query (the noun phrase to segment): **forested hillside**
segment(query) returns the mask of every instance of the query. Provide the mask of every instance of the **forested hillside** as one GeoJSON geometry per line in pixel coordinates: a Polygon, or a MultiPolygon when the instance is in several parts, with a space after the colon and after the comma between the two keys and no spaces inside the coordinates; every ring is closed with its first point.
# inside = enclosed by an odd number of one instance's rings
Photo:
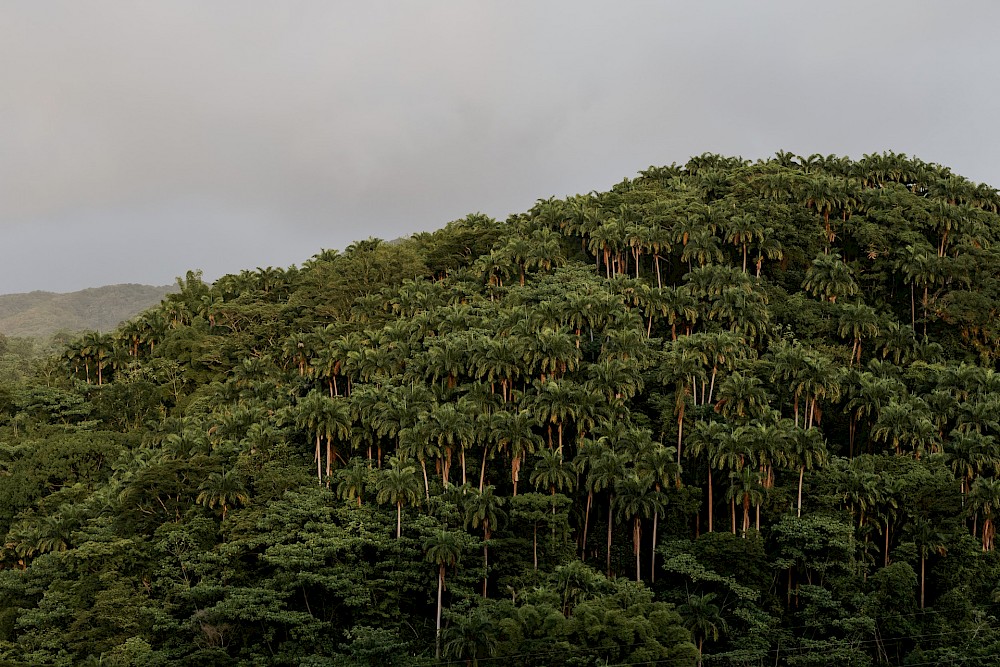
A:
{"type": "Polygon", "coordinates": [[[993,538],[1000,508],[1000,327],[999,195],[942,167],[892,153],[850,159],[780,153],[768,162],[704,155],[681,166],[653,167],[602,192],[544,201],[502,223],[477,214],[392,245],[372,239],[316,255],[299,267],[248,271],[207,284],[191,272],[164,302],[109,334],[88,334],[26,380],[6,382],[0,404],[0,659],[12,665],[971,665],[995,665],[1000,659],[1000,565],[993,538]]]}
{"type": "Polygon", "coordinates": [[[160,302],[166,294],[174,290],[174,286],[153,286],[133,284],[122,284],[87,289],[69,293],[36,292],[0,295],[0,334],[13,337],[48,337],[63,331],[75,333],[88,330],[111,331],[124,321],[160,302]]]}

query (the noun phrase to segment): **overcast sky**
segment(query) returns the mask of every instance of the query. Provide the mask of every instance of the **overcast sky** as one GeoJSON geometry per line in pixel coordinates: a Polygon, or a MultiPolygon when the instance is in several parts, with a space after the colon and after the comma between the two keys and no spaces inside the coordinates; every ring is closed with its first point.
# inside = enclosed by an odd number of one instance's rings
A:
{"type": "Polygon", "coordinates": [[[268,0],[54,1],[6,0],[0,14],[0,294],[34,290],[68,291],[113,283],[167,284],[189,269],[203,269],[207,279],[254,267],[300,264],[323,248],[340,248],[371,235],[389,239],[436,228],[476,210],[501,218],[528,209],[536,199],[603,189],[652,165],[679,163],[706,151],[755,159],[783,150],[851,156],[891,150],[947,165],[966,177],[1000,187],[1000,90],[998,86],[1000,3],[887,1],[537,2],[355,2],[268,0]]]}

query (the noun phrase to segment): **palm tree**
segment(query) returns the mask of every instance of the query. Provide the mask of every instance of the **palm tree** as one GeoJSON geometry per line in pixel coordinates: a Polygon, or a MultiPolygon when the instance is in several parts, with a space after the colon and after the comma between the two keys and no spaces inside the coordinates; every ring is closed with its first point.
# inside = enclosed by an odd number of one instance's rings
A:
{"type": "MultiPolygon", "coordinates": [[[[755,435],[754,429],[741,425],[726,431],[717,443],[709,463],[723,471],[728,470],[732,473],[741,471],[752,463],[755,452],[753,439],[755,435]]],[[[731,532],[736,535],[736,495],[732,493],[731,488],[727,496],[730,500],[731,518],[731,532]]]]}
{"type": "Polygon", "coordinates": [[[771,227],[767,227],[755,247],[754,262],[755,260],[755,275],[759,279],[764,259],[779,260],[783,259],[784,255],[784,250],[781,242],[773,237],[774,231],[771,227]]]}
{"type": "Polygon", "coordinates": [[[459,660],[465,660],[467,665],[478,666],[478,658],[490,658],[495,654],[498,644],[498,627],[490,615],[478,609],[467,616],[458,617],[451,616],[451,624],[442,635],[444,657],[459,660]]]}
{"type": "Polygon", "coordinates": [[[669,286],[661,289],[659,296],[659,304],[662,317],[666,319],[667,323],[671,328],[671,339],[677,341],[677,324],[685,324],[690,328],[698,319],[697,301],[688,286],[683,285],[678,287],[669,286]]]}
{"type": "Polygon", "coordinates": [[[442,452],[443,460],[443,483],[446,488],[450,484],[449,473],[452,454],[457,445],[459,449],[462,472],[462,485],[467,483],[466,475],[465,454],[466,446],[473,436],[473,426],[467,414],[459,410],[454,403],[444,403],[433,408],[427,416],[425,422],[429,431],[429,437],[437,443],[442,452]]]}
{"type": "MultiPolygon", "coordinates": [[[[571,490],[575,487],[576,479],[570,463],[564,461],[559,453],[552,450],[543,449],[536,454],[536,465],[529,478],[530,482],[538,489],[548,488],[553,499],[558,490],[571,490]]],[[[552,515],[554,520],[557,505],[553,501],[552,508],[552,515]]],[[[555,535],[555,525],[553,520],[553,540],[555,535]]]]}
{"type": "MultiPolygon", "coordinates": [[[[616,507],[619,520],[631,518],[633,522],[633,546],[636,570],[636,582],[641,581],[640,560],[641,530],[641,520],[650,518],[663,509],[666,505],[665,498],[653,484],[654,479],[650,476],[640,476],[636,474],[632,474],[616,481],[615,486],[617,492],[616,507]]],[[[655,552],[655,542],[653,548],[655,552]]]]}
{"type": "Polygon", "coordinates": [[[815,175],[803,182],[803,194],[806,206],[814,209],[823,217],[825,234],[828,244],[832,244],[835,236],[830,224],[830,216],[833,210],[842,204],[843,199],[842,188],[836,179],[823,175],[815,175]]]}
{"type": "Polygon", "coordinates": [[[354,458],[349,465],[338,471],[337,493],[340,498],[349,500],[356,499],[358,508],[362,506],[362,499],[371,469],[363,463],[361,458],[354,458]]]}
{"type": "Polygon", "coordinates": [[[838,336],[849,336],[854,340],[851,355],[851,364],[856,363],[860,366],[863,339],[878,336],[879,332],[879,317],[873,308],[862,304],[843,304],[842,311],[838,321],[838,336]]]}
{"type": "Polygon", "coordinates": [[[430,499],[428,474],[427,469],[427,461],[442,455],[441,449],[436,441],[431,438],[430,429],[426,422],[421,421],[400,430],[399,435],[399,455],[416,459],[420,464],[424,485],[426,500],[430,499]]]}
{"type": "Polygon", "coordinates": [[[314,390],[299,400],[296,416],[296,425],[300,428],[305,428],[313,432],[315,439],[315,452],[314,457],[316,462],[318,483],[322,483],[323,478],[321,445],[322,439],[326,439],[326,474],[328,478],[332,471],[332,461],[334,453],[332,443],[333,438],[346,439],[351,435],[351,424],[350,411],[346,402],[341,399],[330,399],[320,391],[314,390]]]}
{"type": "Polygon", "coordinates": [[[584,475],[584,486],[587,491],[587,499],[585,507],[584,522],[581,540],[581,560],[586,561],[588,533],[589,527],[589,518],[593,502],[594,493],[600,490],[595,487],[596,478],[592,478],[590,473],[605,451],[605,444],[587,438],[581,441],[577,449],[577,453],[572,464],[578,477],[582,474],[584,475]]]}
{"type": "Polygon", "coordinates": [[[712,471],[715,454],[720,442],[727,434],[728,430],[725,425],[719,422],[698,421],[695,425],[688,439],[687,448],[687,455],[694,458],[704,457],[706,459],[708,480],[707,490],[708,500],[707,508],[708,524],[708,531],[713,533],[714,505],[713,480],[712,471]]]}
{"type": "Polygon", "coordinates": [[[605,446],[601,456],[591,464],[591,468],[587,483],[596,493],[604,490],[608,490],[607,525],[607,540],[606,563],[608,576],[611,577],[611,559],[613,508],[615,500],[615,484],[625,475],[625,457],[609,447],[605,446]]]}
{"type": "Polygon", "coordinates": [[[565,489],[570,490],[575,486],[575,477],[570,465],[562,460],[558,453],[551,450],[541,450],[536,455],[537,462],[530,476],[530,481],[535,487],[540,489],[544,488],[549,490],[551,495],[555,495],[556,491],[565,489]]]}
{"type": "Polygon", "coordinates": [[[441,625],[443,594],[445,587],[445,573],[447,567],[454,567],[461,560],[462,546],[458,538],[454,533],[444,530],[439,530],[424,542],[426,560],[437,565],[439,569],[438,576],[437,610],[436,617],[436,651],[435,658],[440,659],[441,645],[441,625]]]}
{"type": "Polygon", "coordinates": [[[976,518],[981,513],[983,517],[982,534],[982,548],[984,552],[992,551],[995,535],[995,520],[1000,513],[1000,480],[981,477],[974,482],[969,493],[968,511],[976,518]]]}
{"type": "Polygon", "coordinates": [[[751,504],[758,506],[764,501],[764,488],[760,472],[749,467],[745,466],[730,473],[730,486],[728,494],[734,501],[738,501],[743,509],[743,520],[741,534],[745,538],[749,530],[750,523],[749,512],[751,504]]]}
{"type": "Polygon", "coordinates": [[[577,398],[582,388],[570,380],[563,380],[558,382],[551,380],[544,383],[537,383],[537,392],[534,397],[533,406],[535,418],[540,422],[549,425],[549,446],[552,447],[551,432],[551,425],[555,425],[558,437],[558,445],[557,452],[561,458],[563,454],[563,435],[565,422],[576,417],[576,410],[577,398]]]}
{"type": "Polygon", "coordinates": [[[482,526],[483,534],[484,573],[482,595],[486,599],[489,567],[488,548],[493,530],[506,516],[502,509],[504,502],[503,498],[496,496],[494,486],[490,485],[485,487],[482,491],[471,490],[465,502],[465,521],[474,528],[482,526]]]}
{"type": "Polygon", "coordinates": [[[815,428],[794,430],[791,434],[788,443],[787,460],[798,469],[799,475],[797,499],[797,516],[801,518],[803,484],[805,471],[823,465],[827,459],[827,449],[821,432],[815,428]]]}
{"type": "Polygon", "coordinates": [[[212,472],[200,486],[196,502],[213,510],[217,506],[222,510],[222,520],[225,521],[228,510],[231,506],[243,505],[249,502],[250,496],[237,473],[231,470],[220,473],[212,472]]]}
{"type": "Polygon", "coordinates": [[[811,294],[834,304],[838,298],[844,296],[852,296],[858,293],[859,288],[853,277],[853,273],[848,265],[843,262],[840,253],[820,254],[812,262],[806,272],[802,287],[811,294]]]}
{"type": "Polygon", "coordinates": [[[396,458],[392,458],[389,467],[380,472],[376,484],[377,492],[376,501],[380,504],[391,503],[396,505],[397,511],[397,525],[396,540],[401,538],[401,514],[403,505],[417,503],[419,496],[419,482],[416,476],[416,468],[407,461],[396,458]]]}
{"type": "Polygon", "coordinates": [[[932,521],[922,516],[917,515],[910,524],[911,534],[919,552],[921,565],[920,580],[920,608],[925,609],[925,581],[926,559],[931,554],[945,555],[947,551],[945,544],[946,538],[932,521]]]}
{"type": "Polygon", "coordinates": [[[908,245],[899,252],[901,256],[896,262],[896,267],[902,272],[904,281],[911,285],[911,325],[915,330],[915,286],[923,287],[922,303],[924,316],[924,333],[926,337],[926,323],[928,311],[929,287],[943,281],[942,262],[928,243],[927,247],[918,248],[912,245],[908,245]]]}
{"type": "Polygon", "coordinates": [[[703,647],[704,641],[709,638],[716,642],[727,629],[727,625],[721,615],[719,607],[713,603],[716,594],[708,593],[701,595],[689,595],[686,603],[679,605],[677,609],[683,620],[685,628],[689,630],[697,642],[699,655],[698,662],[698,667],[702,666],[703,647]]]}
{"type": "Polygon", "coordinates": [[[681,471],[680,464],[674,462],[673,453],[661,443],[656,443],[642,451],[636,465],[640,475],[648,475],[652,480],[656,493],[660,495],[661,505],[654,507],[652,531],[652,542],[650,571],[651,581],[655,582],[655,569],[657,541],[658,518],[661,511],[669,501],[663,491],[663,487],[673,482],[679,487],[681,483],[681,471]]]}
{"type": "Polygon", "coordinates": [[[739,372],[734,372],[721,383],[719,389],[719,399],[716,405],[716,410],[729,418],[735,418],[746,421],[758,416],[768,407],[768,395],[759,379],[751,375],[745,375],[739,372]]]}
{"type": "Polygon", "coordinates": [[[751,214],[733,215],[723,226],[726,240],[738,247],[742,247],[742,272],[747,273],[747,248],[754,240],[763,241],[765,232],[764,226],[751,214]]]}
{"type": "Polygon", "coordinates": [[[704,363],[706,359],[703,352],[691,350],[680,351],[676,349],[668,349],[663,356],[659,376],[660,381],[666,384],[674,382],[675,387],[673,412],[677,420],[677,466],[681,464],[683,436],[683,428],[686,411],[690,398],[696,400],[697,395],[695,390],[697,378],[705,379],[704,363]]]}
{"type": "Polygon", "coordinates": [[[526,457],[535,453],[543,440],[534,431],[534,427],[537,423],[532,413],[526,409],[516,412],[497,412],[497,431],[495,435],[497,446],[508,451],[511,463],[511,479],[513,486],[513,496],[517,495],[520,470],[526,457]]]}

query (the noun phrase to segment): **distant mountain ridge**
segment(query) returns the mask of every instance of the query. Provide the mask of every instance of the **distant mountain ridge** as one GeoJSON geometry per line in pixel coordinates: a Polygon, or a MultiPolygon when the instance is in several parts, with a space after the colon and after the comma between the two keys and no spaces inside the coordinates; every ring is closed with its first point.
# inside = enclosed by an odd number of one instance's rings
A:
{"type": "Polygon", "coordinates": [[[85,289],[69,293],[57,293],[42,291],[0,295],[0,334],[13,337],[48,337],[59,331],[75,332],[92,330],[111,331],[124,321],[159,303],[168,294],[178,289],[176,285],[154,286],[135,284],[120,284],[85,289]]]}

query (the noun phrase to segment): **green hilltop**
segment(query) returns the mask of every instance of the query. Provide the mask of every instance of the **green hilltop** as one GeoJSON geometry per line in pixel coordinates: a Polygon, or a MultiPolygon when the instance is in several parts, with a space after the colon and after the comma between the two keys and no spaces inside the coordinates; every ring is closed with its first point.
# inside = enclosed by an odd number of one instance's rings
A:
{"type": "Polygon", "coordinates": [[[994,537],[1000,510],[1000,325],[1000,195],[939,165],[893,153],[846,158],[781,154],[760,162],[707,154],[680,165],[652,167],[601,192],[543,200],[502,222],[478,213],[392,244],[370,238],[291,267],[244,271],[209,284],[190,272],[164,300],[111,332],[83,334],[36,368],[0,384],[0,662],[39,665],[724,665],[991,665],[1000,653],[1000,563],[994,537]]]}
{"type": "Polygon", "coordinates": [[[79,332],[93,330],[108,332],[113,330],[124,321],[157,304],[170,292],[176,290],[176,286],[153,286],[133,284],[120,284],[86,289],[68,293],[36,292],[0,295],[0,334],[10,337],[27,337],[46,338],[58,332],[79,332]]]}

